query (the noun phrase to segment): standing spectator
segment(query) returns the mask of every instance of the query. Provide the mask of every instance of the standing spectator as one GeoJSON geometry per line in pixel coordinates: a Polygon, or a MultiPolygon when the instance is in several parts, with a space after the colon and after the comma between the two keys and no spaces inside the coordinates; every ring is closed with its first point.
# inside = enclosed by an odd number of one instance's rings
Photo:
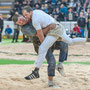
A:
{"type": "Polygon", "coordinates": [[[2,15],[0,15],[0,43],[2,41],[2,37],[3,25],[4,22],[3,21],[2,15]]]}
{"type": "Polygon", "coordinates": [[[13,9],[11,9],[10,12],[10,18],[9,16],[8,20],[11,21],[13,16],[15,13],[13,9]]]}
{"type": "Polygon", "coordinates": [[[15,42],[13,41],[18,42],[19,30],[19,25],[16,25],[15,23],[14,28],[14,33],[12,43],[13,43],[15,42]]]}
{"type": "Polygon", "coordinates": [[[80,2],[78,2],[76,6],[76,10],[78,14],[79,16],[80,14],[80,12],[82,8],[80,2]]]}
{"type": "Polygon", "coordinates": [[[87,15],[88,13],[87,18],[87,25],[88,33],[88,37],[90,40],[90,9],[87,9],[87,15]]]}
{"type": "Polygon", "coordinates": [[[84,17],[83,12],[80,12],[80,16],[77,21],[79,28],[80,26],[81,35],[84,39],[84,33],[86,21],[84,17]]]}
{"type": "Polygon", "coordinates": [[[8,39],[9,39],[12,32],[12,30],[9,26],[8,24],[5,30],[5,33],[8,39]]]}

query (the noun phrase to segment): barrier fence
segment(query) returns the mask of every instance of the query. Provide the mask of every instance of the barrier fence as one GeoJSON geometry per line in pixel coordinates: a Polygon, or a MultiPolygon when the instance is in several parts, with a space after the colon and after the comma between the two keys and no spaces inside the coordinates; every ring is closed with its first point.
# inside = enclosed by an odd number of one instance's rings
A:
{"type": "MultiPolygon", "coordinates": [[[[69,21],[66,22],[60,22],[64,27],[67,31],[68,30],[69,33],[72,29],[73,31],[74,24],[78,22],[72,21],[71,22],[69,21]]],[[[7,26],[8,24],[12,30],[12,34],[10,35],[13,35],[14,31],[14,22],[12,21],[4,21],[4,26],[3,30],[2,35],[5,35],[5,29],[7,26]]],[[[85,27],[85,37],[87,37],[88,32],[87,31],[87,27],[85,27]]],[[[20,29],[19,37],[20,36],[24,35],[22,33],[20,29]]]]}

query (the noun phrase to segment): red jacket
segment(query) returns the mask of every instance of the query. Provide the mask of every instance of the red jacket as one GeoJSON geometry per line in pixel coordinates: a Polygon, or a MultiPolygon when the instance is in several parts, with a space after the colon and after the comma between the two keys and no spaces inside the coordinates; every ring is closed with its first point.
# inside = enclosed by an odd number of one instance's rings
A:
{"type": "Polygon", "coordinates": [[[77,33],[81,33],[80,30],[79,26],[77,26],[73,28],[73,32],[74,31],[77,33]]]}

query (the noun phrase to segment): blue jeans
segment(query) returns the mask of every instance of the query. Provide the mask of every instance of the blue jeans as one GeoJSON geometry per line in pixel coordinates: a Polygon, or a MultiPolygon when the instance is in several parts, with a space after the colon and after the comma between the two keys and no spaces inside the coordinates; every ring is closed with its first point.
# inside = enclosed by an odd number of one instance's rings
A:
{"type": "Polygon", "coordinates": [[[47,53],[46,56],[47,61],[48,65],[47,72],[48,72],[48,76],[55,76],[55,73],[56,61],[52,52],[51,48],[50,48],[47,53]]]}
{"type": "Polygon", "coordinates": [[[54,57],[52,52],[53,51],[56,50],[60,50],[59,56],[59,60],[57,61],[62,62],[63,62],[67,60],[68,52],[68,44],[62,41],[57,41],[55,44],[55,45],[53,49],[53,50],[50,49],[52,48],[49,49],[46,55],[46,57],[48,65],[48,76],[55,76],[55,71],[56,61],[54,57]]]}
{"type": "Polygon", "coordinates": [[[68,52],[68,44],[62,41],[57,41],[55,47],[54,51],[56,48],[56,50],[60,50],[59,58],[59,62],[65,62],[63,61],[67,60],[68,52]]]}
{"type": "Polygon", "coordinates": [[[84,39],[84,29],[80,29],[81,35],[84,39]]]}

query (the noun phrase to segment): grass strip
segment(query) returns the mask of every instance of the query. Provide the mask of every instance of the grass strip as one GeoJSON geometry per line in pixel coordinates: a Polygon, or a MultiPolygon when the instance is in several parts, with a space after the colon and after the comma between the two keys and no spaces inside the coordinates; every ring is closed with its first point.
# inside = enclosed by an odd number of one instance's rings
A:
{"type": "MultiPolygon", "coordinates": [[[[34,64],[35,61],[33,59],[32,61],[30,60],[31,61],[21,60],[9,59],[0,59],[0,65],[4,65],[13,64],[25,65],[26,64],[34,64]]],[[[64,64],[77,64],[90,65],[90,62],[64,62],[64,64]]],[[[45,62],[44,60],[44,64],[47,64],[46,60],[45,62]]]]}

